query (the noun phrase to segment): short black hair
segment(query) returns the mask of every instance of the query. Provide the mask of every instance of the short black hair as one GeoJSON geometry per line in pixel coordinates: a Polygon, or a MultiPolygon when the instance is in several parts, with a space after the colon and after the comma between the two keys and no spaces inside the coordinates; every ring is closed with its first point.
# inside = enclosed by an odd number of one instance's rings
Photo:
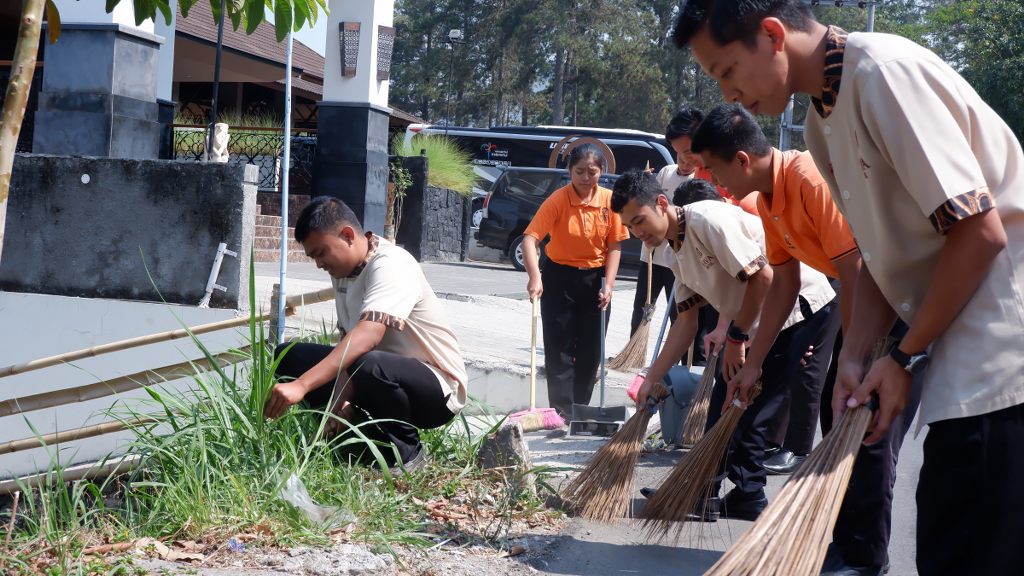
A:
{"type": "Polygon", "coordinates": [[[701,178],[691,178],[678,186],[673,194],[672,203],[677,206],[684,206],[696,202],[708,200],[715,201],[724,201],[717,189],[713,184],[701,178]]]}
{"type": "Polygon", "coordinates": [[[739,103],[719,105],[711,112],[700,126],[692,140],[691,151],[697,155],[706,151],[724,161],[731,162],[739,151],[761,158],[771,155],[772,146],[763,133],[755,118],[739,103]]]}
{"type": "Polygon", "coordinates": [[[750,48],[754,45],[757,31],[765,18],[776,17],[789,28],[800,31],[808,31],[815,19],[808,6],[801,0],[685,0],[676,20],[672,34],[675,45],[681,49],[688,45],[696,34],[707,24],[713,39],[720,45],[724,46],[736,41],[741,41],[750,48]]]}
{"type": "Polygon", "coordinates": [[[351,226],[357,233],[362,234],[362,228],[355,214],[347,204],[333,196],[317,196],[302,210],[297,220],[294,233],[295,240],[300,243],[304,242],[312,231],[321,234],[335,233],[345,226],[351,226]]]}
{"type": "Polygon", "coordinates": [[[698,127],[705,118],[705,114],[701,109],[690,107],[678,111],[673,117],[667,127],[665,134],[666,140],[670,142],[682,136],[688,136],[693,137],[698,127]]]}
{"type": "Polygon", "coordinates": [[[630,199],[635,200],[638,206],[655,206],[658,196],[662,194],[662,189],[655,176],[649,172],[635,169],[631,169],[620,175],[613,185],[610,204],[613,212],[620,214],[630,199]]]}
{"type": "Polygon", "coordinates": [[[599,148],[595,145],[588,142],[575,147],[569,152],[567,168],[571,170],[575,165],[586,159],[591,159],[597,163],[601,169],[602,173],[607,171],[607,160],[599,148]]]}

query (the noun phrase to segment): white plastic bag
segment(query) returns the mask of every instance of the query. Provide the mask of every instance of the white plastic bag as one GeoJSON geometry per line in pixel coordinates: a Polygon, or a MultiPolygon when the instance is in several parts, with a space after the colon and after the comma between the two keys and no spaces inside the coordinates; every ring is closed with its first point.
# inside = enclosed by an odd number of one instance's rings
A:
{"type": "Polygon", "coordinates": [[[346,509],[334,507],[330,508],[318,505],[311,499],[303,482],[296,474],[292,473],[280,490],[278,497],[285,500],[304,512],[307,517],[316,524],[329,523],[331,528],[337,528],[354,522],[355,518],[353,513],[346,509]]]}

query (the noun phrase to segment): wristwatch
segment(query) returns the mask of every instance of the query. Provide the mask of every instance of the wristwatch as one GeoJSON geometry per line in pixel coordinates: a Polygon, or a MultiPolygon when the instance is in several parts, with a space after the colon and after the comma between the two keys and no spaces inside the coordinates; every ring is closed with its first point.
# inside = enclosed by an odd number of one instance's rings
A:
{"type": "Polygon", "coordinates": [[[901,351],[897,345],[892,348],[889,355],[894,361],[910,374],[915,375],[923,371],[929,365],[929,357],[926,351],[918,354],[911,355],[901,351]]]}
{"type": "Polygon", "coordinates": [[[750,336],[734,325],[734,321],[730,323],[726,335],[727,339],[737,344],[741,344],[749,340],[750,336]]]}

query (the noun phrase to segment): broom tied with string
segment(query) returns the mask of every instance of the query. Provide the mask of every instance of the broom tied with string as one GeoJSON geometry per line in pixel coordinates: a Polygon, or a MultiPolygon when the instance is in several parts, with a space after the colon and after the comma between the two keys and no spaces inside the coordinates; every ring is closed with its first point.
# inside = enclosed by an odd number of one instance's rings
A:
{"type": "Polygon", "coordinates": [[[625,516],[631,511],[635,471],[649,423],[659,404],[670,394],[661,383],[656,383],[646,404],[640,406],[635,414],[591,457],[585,469],[572,480],[563,492],[563,497],[569,502],[578,515],[597,522],[606,523],[625,516]]]}
{"type": "MultiPolygon", "coordinates": [[[[642,528],[649,539],[653,540],[672,535],[677,539],[685,521],[703,516],[704,510],[695,510],[697,503],[702,501],[706,503],[711,494],[713,483],[721,468],[722,461],[727,455],[732,437],[746,409],[735,399],[720,419],[673,468],[658,490],[650,498],[637,516],[642,523],[642,528]]],[[[748,392],[748,407],[762,390],[759,381],[748,392]]]]}
{"type": "MultiPolygon", "coordinates": [[[[847,410],[835,427],[812,452],[756,521],[732,547],[706,572],[704,576],[817,576],[820,572],[835,523],[848,485],[855,459],[873,416],[877,399],[873,398],[871,404],[847,410]]],[[[889,336],[877,342],[871,356],[870,364],[887,354],[896,341],[889,336]]]]}
{"type": "Polygon", "coordinates": [[[643,316],[637,329],[621,352],[608,363],[608,368],[616,371],[627,372],[641,368],[646,364],[647,348],[651,323],[656,306],[652,304],[653,249],[648,248],[648,263],[647,296],[646,303],[643,309],[643,316]]]}
{"type": "Polygon", "coordinates": [[[709,407],[715,379],[718,357],[712,354],[709,358],[697,388],[694,393],[686,418],[681,428],[681,432],[676,436],[678,445],[687,448],[691,448],[702,438],[706,426],[709,407]]]}

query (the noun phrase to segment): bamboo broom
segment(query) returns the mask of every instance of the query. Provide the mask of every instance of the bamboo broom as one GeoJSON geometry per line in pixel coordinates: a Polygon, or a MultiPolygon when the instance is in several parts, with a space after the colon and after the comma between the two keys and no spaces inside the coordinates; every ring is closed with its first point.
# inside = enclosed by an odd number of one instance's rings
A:
{"type": "Polygon", "coordinates": [[[687,416],[682,426],[682,432],[677,436],[679,445],[685,448],[692,448],[703,436],[707,421],[707,416],[717,368],[718,356],[712,355],[708,361],[697,388],[692,399],[687,416]]]}
{"type": "Polygon", "coordinates": [[[614,370],[622,372],[629,372],[644,367],[646,363],[647,349],[651,322],[656,306],[651,303],[653,268],[653,249],[648,248],[649,259],[648,264],[647,295],[646,303],[643,309],[643,317],[637,329],[621,352],[608,363],[608,368],[614,370]]]}
{"type": "MultiPolygon", "coordinates": [[[[719,472],[723,460],[727,455],[732,437],[745,410],[735,399],[719,420],[674,467],[662,485],[648,500],[638,517],[643,523],[642,528],[650,540],[659,539],[672,533],[677,539],[685,521],[703,513],[694,509],[699,500],[710,498],[713,480],[719,472]]],[[[761,391],[760,383],[756,383],[748,393],[748,406],[761,391]]]]}
{"type": "Polygon", "coordinates": [[[586,468],[571,481],[563,492],[563,496],[578,514],[593,521],[607,523],[625,516],[631,509],[635,470],[649,422],[656,410],[657,404],[670,394],[661,383],[655,383],[648,403],[640,407],[637,411],[609,441],[598,449],[588,462],[586,468]]]}
{"type": "MultiPolygon", "coordinates": [[[[856,457],[873,415],[874,406],[868,405],[847,410],[839,422],[814,450],[755,522],[733,546],[706,572],[704,576],[817,576],[820,572],[856,457]]],[[[896,340],[888,337],[877,341],[871,357],[871,364],[888,353],[896,340]]]]}

